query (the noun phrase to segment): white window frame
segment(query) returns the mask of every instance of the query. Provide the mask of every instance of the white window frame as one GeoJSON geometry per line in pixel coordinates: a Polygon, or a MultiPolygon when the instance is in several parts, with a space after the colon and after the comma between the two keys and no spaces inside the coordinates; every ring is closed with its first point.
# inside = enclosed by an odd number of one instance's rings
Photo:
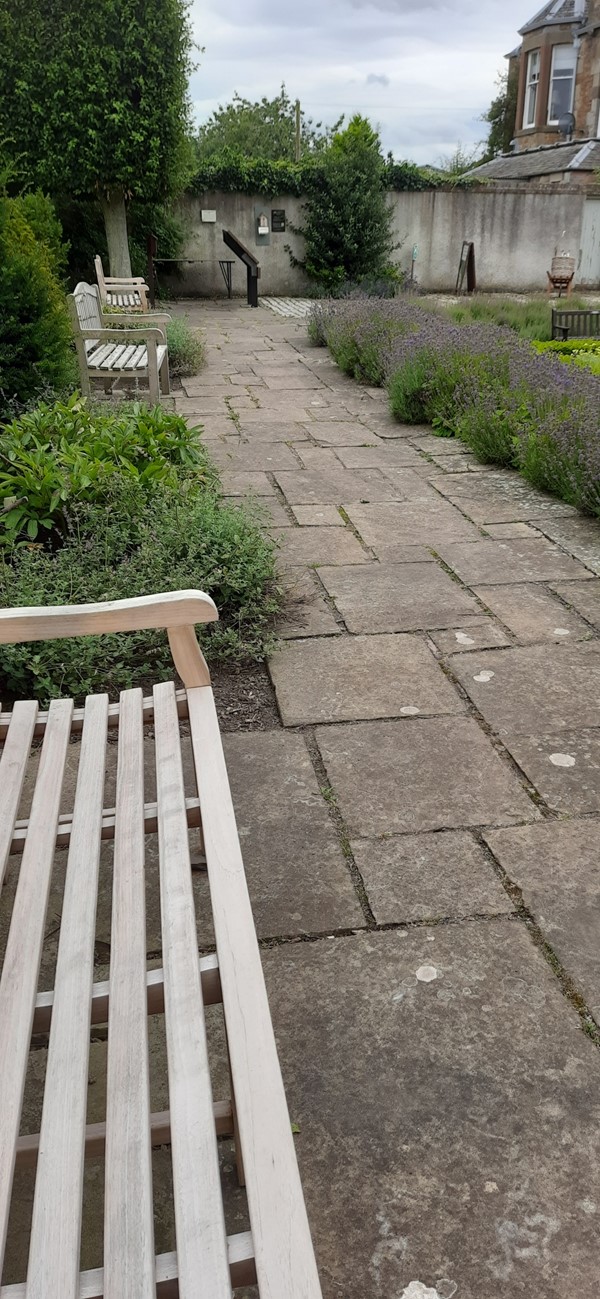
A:
{"type": "Polygon", "coordinates": [[[522,125],[523,129],[535,127],[540,76],[541,50],[539,48],[528,51],[525,92],[522,125]]]}
{"type": "MultiPolygon", "coordinates": [[[[577,62],[577,52],[574,46],[565,44],[555,44],[552,48],[552,58],[550,72],[547,112],[547,125],[558,125],[559,117],[550,117],[552,102],[553,90],[553,86],[555,75],[555,64],[556,54],[558,50],[570,49],[572,53],[571,84],[571,95],[568,107],[563,110],[565,112],[572,112],[574,99],[575,86],[577,62]]],[[[559,80],[566,80],[566,75],[560,75],[559,80]]]]}

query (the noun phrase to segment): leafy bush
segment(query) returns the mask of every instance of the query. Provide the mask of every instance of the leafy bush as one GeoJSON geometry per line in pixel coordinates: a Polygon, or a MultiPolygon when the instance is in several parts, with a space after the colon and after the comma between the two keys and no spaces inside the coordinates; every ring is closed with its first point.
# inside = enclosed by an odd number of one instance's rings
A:
{"type": "MultiPolygon", "coordinates": [[[[70,511],[64,545],[54,553],[39,547],[20,547],[0,558],[0,598],[3,606],[44,605],[112,600],[190,587],[208,590],[219,608],[220,622],[198,629],[208,661],[240,661],[263,658],[280,597],[275,578],[275,553],[273,544],[244,510],[221,504],[215,490],[204,487],[191,475],[179,483],[163,482],[146,491],[137,479],[117,474],[112,480],[110,510],[99,504],[77,503],[70,511]]],[[[93,691],[107,690],[114,696],[122,688],[170,678],[174,671],[165,633],[145,630],[137,633],[0,647],[0,672],[10,692],[42,700],[64,694],[80,698],[93,691]]]]}
{"type": "Polygon", "coordinates": [[[302,269],[327,292],[337,292],[345,283],[357,284],[366,277],[379,277],[391,273],[390,258],[395,245],[391,235],[392,211],[383,185],[383,165],[379,137],[364,118],[356,114],[347,128],[334,136],[331,146],[325,151],[318,184],[312,184],[310,173],[306,172],[307,198],[304,207],[304,225],[297,231],[305,240],[305,256],[300,260],[288,249],[292,264],[302,269]]]}
{"type": "Polygon", "coordinates": [[[0,391],[0,419],[26,405],[43,389],[49,387],[60,391],[72,378],[74,357],[70,324],[68,319],[65,300],[56,275],[57,252],[37,238],[24,213],[24,200],[0,197],[0,391]]]}
{"type": "MultiPolygon", "coordinates": [[[[546,296],[536,296],[523,301],[497,295],[475,294],[456,303],[439,303],[433,309],[458,324],[472,323],[493,324],[511,329],[521,337],[531,340],[551,340],[551,307],[546,296]]],[[[570,303],[575,309],[586,304],[573,298],[570,303]]]]}
{"type": "Polygon", "coordinates": [[[490,324],[459,325],[422,309],[418,303],[398,300],[384,304],[361,297],[343,302],[321,303],[314,309],[310,328],[316,341],[325,342],[356,375],[367,367],[374,383],[378,371],[389,390],[392,409],[396,416],[408,422],[431,421],[436,432],[460,437],[480,459],[518,468],[529,481],[589,513],[600,514],[600,380],[595,374],[583,371],[576,362],[596,355],[589,349],[572,346],[573,365],[564,365],[559,347],[540,355],[525,338],[519,338],[513,330],[490,324]]]}
{"type": "Polygon", "coordinates": [[[566,363],[590,370],[593,374],[600,375],[600,338],[591,338],[589,339],[572,339],[563,341],[539,342],[534,343],[535,350],[543,354],[550,352],[566,363]]]}
{"type": "Polygon", "coordinates": [[[197,374],[204,363],[205,357],[204,344],[197,330],[193,330],[185,319],[181,317],[174,317],[166,327],[170,373],[174,376],[183,377],[197,374]]]}
{"type": "Polygon", "coordinates": [[[76,394],[65,402],[43,404],[0,428],[0,500],[15,503],[0,516],[0,546],[12,546],[15,541],[36,540],[41,529],[56,545],[65,531],[67,514],[74,501],[109,501],[116,474],[127,475],[146,490],[160,481],[174,481],[176,469],[193,470],[206,482],[214,482],[215,473],[202,447],[197,430],[189,430],[182,417],[158,407],[151,410],[138,403],[118,408],[95,408],[76,394]]]}
{"type": "MultiPolygon", "coordinates": [[[[298,163],[251,157],[234,149],[223,149],[217,156],[203,157],[198,170],[188,188],[195,196],[214,191],[263,195],[270,197],[285,195],[301,197],[321,186],[326,187],[325,152],[308,157],[298,163]]],[[[395,162],[389,155],[382,167],[382,184],[384,189],[397,192],[418,191],[448,187],[447,177],[407,161],[395,162]]],[[[459,178],[455,185],[472,188],[475,182],[468,178],[459,178]]]]}

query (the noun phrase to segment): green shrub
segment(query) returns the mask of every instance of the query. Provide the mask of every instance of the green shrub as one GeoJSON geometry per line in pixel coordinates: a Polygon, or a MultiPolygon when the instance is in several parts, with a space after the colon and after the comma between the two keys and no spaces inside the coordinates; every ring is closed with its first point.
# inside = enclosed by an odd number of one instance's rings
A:
{"type": "MultiPolygon", "coordinates": [[[[432,308],[459,324],[471,323],[494,324],[511,329],[522,337],[531,340],[551,340],[551,307],[546,296],[534,296],[525,301],[519,301],[512,298],[493,295],[475,294],[456,303],[439,303],[432,308]]],[[[585,304],[573,298],[570,303],[575,309],[585,304]]]]}
{"type": "Polygon", "coordinates": [[[181,317],[174,317],[166,327],[170,374],[176,377],[183,377],[197,374],[203,365],[205,360],[204,344],[197,330],[193,330],[186,319],[181,317]]]}
{"type": "Polygon", "coordinates": [[[65,300],[55,273],[57,255],[37,237],[24,214],[23,200],[0,198],[0,419],[23,407],[45,388],[61,391],[73,376],[73,353],[71,329],[67,314],[65,300]]]}
{"type": "Polygon", "coordinates": [[[147,489],[161,481],[174,481],[177,470],[193,471],[207,482],[214,482],[215,473],[200,442],[198,430],[190,430],[181,416],[158,407],[150,409],[140,404],[95,408],[76,394],[67,401],[41,405],[0,428],[0,499],[15,504],[0,516],[0,546],[12,546],[16,541],[35,540],[42,531],[55,545],[65,531],[67,511],[75,501],[109,501],[116,474],[125,474],[147,489]]]}
{"type": "Polygon", "coordinates": [[[534,342],[533,347],[541,354],[549,352],[557,356],[560,360],[589,370],[595,374],[600,374],[600,338],[556,340],[549,342],[534,342]]]}
{"type": "Polygon", "coordinates": [[[23,195],[15,201],[19,206],[35,236],[36,240],[44,245],[48,252],[51,267],[56,277],[61,281],[65,280],[69,248],[63,237],[63,229],[52,200],[41,191],[37,190],[23,195]]]}
{"type": "MultiPolygon", "coordinates": [[[[281,602],[276,582],[274,545],[247,512],[221,503],[215,491],[203,487],[191,476],[177,484],[163,482],[146,492],[137,480],[119,474],[113,479],[110,507],[79,502],[70,512],[64,545],[54,553],[39,547],[20,547],[0,558],[0,600],[3,606],[48,605],[119,599],[178,589],[196,588],[208,591],[218,606],[221,621],[199,629],[200,640],[210,662],[238,662],[261,659],[270,640],[273,618],[281,602]]],[[[165,633],[147,632],[0,647],[0,673],[12,693],[45,700],[63,694],[81,698],[92,691],[107,690],[114,696],[122,688],[170,678],[174,671],[165,633]]]]}

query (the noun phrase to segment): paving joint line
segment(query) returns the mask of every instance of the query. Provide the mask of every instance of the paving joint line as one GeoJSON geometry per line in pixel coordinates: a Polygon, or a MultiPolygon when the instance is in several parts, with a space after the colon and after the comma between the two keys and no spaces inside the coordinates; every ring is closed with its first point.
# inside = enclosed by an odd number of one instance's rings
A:
{"type": "Polygon", "coordinates": [[[352,852],[349,829],[340,810],[335,791],[332,785],[316,739],[314,727],[307,727],[303,732],[305,742],[322,798],[326,804],[352,885],[362,911],[367,929],[371,929],[377,924],[369,901],[367,889],[352,852]]]}

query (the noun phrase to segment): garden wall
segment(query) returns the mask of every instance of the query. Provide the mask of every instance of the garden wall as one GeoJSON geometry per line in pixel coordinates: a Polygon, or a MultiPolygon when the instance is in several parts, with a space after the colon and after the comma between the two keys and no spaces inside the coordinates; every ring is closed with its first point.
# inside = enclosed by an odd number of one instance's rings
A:
{"type": "MultiPolygon", "coordinates": [[[[413,245],[417,247],[416,279],[425,291],[454,291],[462,241],[474,240],[478,289],[485,291],[544,291],[547,285],[546,275],[556,245],[570,250],[577,260],[580,249],[585,193],[553,189],[529,191],[496,187],[488,189],[468,190],[453,189],[395,193],[390,197],[394,207],[394,237],[401,245],[394,256],[404,270],[410,271],[413,245]]],[[[261,267],[260,294],[302,296],[308,285],[302,272],[292,267],[285,245],[290,245],[297,256],[302,254],[302,240],[288,228],[302,223],[302,200],[288,195],[269,199],[247,194],[208,193],[199,197],[188,195],[180,202],[180,214],[188,231],[180,277],[160,275],[165,287],[182,296],[223,296],[225,289],[218,259],[233,256],[222,242],[222,229],[228,228],[259,257],[261,267]],[[271,227],[273,211],[285,211],[286,232],[272,232],[259,243],[256,231],[258,214],[265,212],[271,227]],[[202,220],[202,213],[216,213],[215,221],[202,220]]],[[[246,277],[244,265],[236,261],[233,270],[233,292],[245,295],[246,277]]],[[[600,286],[600,247],[595,283],[600,286]]]]}

